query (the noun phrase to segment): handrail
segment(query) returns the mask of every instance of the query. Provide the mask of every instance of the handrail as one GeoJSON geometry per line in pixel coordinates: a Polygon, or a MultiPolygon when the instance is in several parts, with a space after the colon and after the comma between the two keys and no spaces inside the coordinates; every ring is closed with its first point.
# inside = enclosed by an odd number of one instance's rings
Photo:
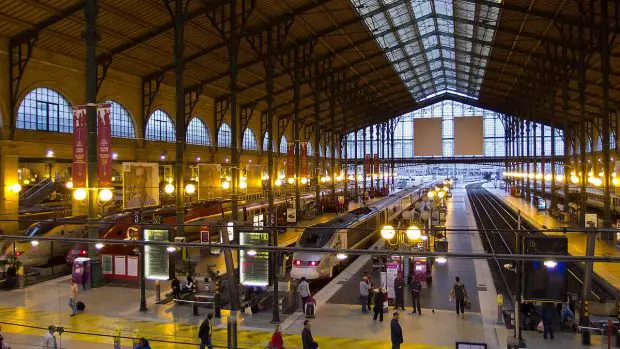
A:
{"type": "Polygon", "coordinates": [[[34,197],[49,185],[53,185],[53,181],[49,178],[47,178],[39,182],[34,186],[24,193],[24,196],[30,193],[31,194],[25,197],[20,197],[19,201],[20,200],[28,200],[34,197]],[[36,188],[39,187],[35,192],[31,193],[30,192],[36,188]]]}

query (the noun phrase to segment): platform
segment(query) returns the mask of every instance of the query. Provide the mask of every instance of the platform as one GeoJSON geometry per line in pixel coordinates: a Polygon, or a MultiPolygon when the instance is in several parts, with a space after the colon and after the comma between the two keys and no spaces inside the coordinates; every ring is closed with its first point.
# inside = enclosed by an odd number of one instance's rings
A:
{"type": "MultiPolygon", "coordinates": [[[[112,343],[111,335],[116,328],[122,329],[122,335],[129,337],[134,329],[150,340],[152,348],[196,348],[198,327],[208,310],[200,309],[201,316],[194,317],[189,306],[154,305],[154,291],[147,290],[148,312],[139,312],[138,289],[108,286],[83,292],[78,298],[87,304],[87,311],[72,318],[67,305],[68,291],[68,276],[17,290],[7,291],[0,300],[0,319],[4,336],[12,345],[13,349],[28,348],[39,345],[48,324],[64,326],[66,330],[83,334],[63,334],[63,348],[110,348],[112,343]],[[15,326],[7,323],[29,326],[15,326]]],[[[446,265],[433,268],[433,285],[423,289],[422,315],[412,314],[407,289],[405,298],[408,311],[402,312],[400,323],[404,331],[404,349],[454,348],[455,340],[487,343],[490,349],[505,348],[509,331],[496,323],[495,290],[487,262],[483,260],[450,259],[446,265]],[[448,302],[448,294],[455,275],[462,277],[472,301],[472,309],[463,320],[455,315],[453,302],[448,302]]],[[[373,321],[369,314],[362,315],[357,303],[359,275],[369,265],[361,257],[347,268],[322,290],[334,289],[328,295],[317,294],[317,317],[311,320],[314,337],[322,349],[342,349],[346,348],[377,349],[390,348],[389,322],[392,310],[385,315],[384,323],[373,321]]],[[[239,316],[238,347],[263,349],[273,329],[270,311],[251,315],[239,316]]],[[[448,204],[447,228],[476,227],[463,187],[456,187],[448,204]]],[[[555,341],[543,341],[537,332],[524,332],[529,348],[582,348],[576,334],[558,333],[555,341]]],[[[281,314],[286,348],[302,348],[300,335],[305,316],[281,314]]],[[[482,247],[478,233],[452,231],[449,235],[450,251],[480,251],[482,247]]],[[[223,318],[215,320],[216,328],[213,335],[215,346],[226,346],[226,324],[229,311],[222,311],[223,318]]],[[[123,339],[123,348],[129,348],[130,339],[123,339]]],[[[598,337],[594,336],[594,344],[598,343],[598,337]]]]}
{"type": "MultiPolygon", "coordinates": [[[[495,188],[491,185],[485,183],[484,187],[506,203],[515,210],[521,211],[523,218],[534,227],[540,229],[560,229],[565,227],[570,228],[578,228],[570,223],[561,222],[557,219],[549,215],[547,211],[539,211],[534,206],[523,199],[511,196],[502,189],[495,188]]],[[[620,289],[620,266],[616,263],[594,263],[594,272],[601,278],[617,289],[620,289]]],[[[579,256],[585,256],[586,243],[587,237],[585,233],[571,232],[566,234],[568,241],[568,248],[569,254],[579,256]]],[[[620,256],[620,249],[616,248],[603,239],[597,239],[595,245],[595,256],[620,256]]],[[[560,232],[547,234],[565,235],[560,232]]]]}

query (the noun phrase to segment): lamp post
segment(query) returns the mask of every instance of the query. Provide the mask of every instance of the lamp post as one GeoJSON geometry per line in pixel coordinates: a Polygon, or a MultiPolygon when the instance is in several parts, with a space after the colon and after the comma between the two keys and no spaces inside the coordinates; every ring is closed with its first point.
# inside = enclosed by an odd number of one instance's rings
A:
{"type": "MultiPolygon", "coordinates": [[[[421,241],[426,240],[426,235],[423,236],[420,228],[417,225],[411,224],[405,231],[401,230],[396,230],[393,226],[389,225],[385,225],[380,229],[381,236],[389,246],[397,247],[399,252],[403,246],[408,248],[417,243],[421,241]]],[[[401,268],[404,274],[405,265],[404,260],[404,256],[401,255],[400,258],[402,264],[401,268]]]]}

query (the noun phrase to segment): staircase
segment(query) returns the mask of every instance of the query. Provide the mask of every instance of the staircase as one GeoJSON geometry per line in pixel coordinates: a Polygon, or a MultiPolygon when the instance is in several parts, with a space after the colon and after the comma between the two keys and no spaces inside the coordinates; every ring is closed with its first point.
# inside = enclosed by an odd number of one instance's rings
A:
{"type": "Polygon", "coordinates": [[[55,187],[55,183],[51,179],[47,178],[39,182],[24,192],[20,194],[19,199],[19,203],[20,207],[31,207],[40,204],[49,197],[49,196],[53,191],[55,187]]]}

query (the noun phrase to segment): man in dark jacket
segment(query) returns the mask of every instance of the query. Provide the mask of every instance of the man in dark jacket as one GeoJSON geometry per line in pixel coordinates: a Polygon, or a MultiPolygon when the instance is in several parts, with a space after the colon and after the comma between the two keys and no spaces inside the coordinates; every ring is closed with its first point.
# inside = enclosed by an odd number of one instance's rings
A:
{"type": "Polygon", "coordinates": [[[379,321],[383,323],[383,309],[385,298],[385,294],[381,288],[379,288],[374,294],[374,313],[373,320],[377,320],[378,315],[379,317],[379,321]]]}
{"type": "Polygon", "coordinates": [[[412,298],[413,309],[412,314],[418,312],[419,315],[421,315],[420,296],[421,292],[422,286],[419,280],[412,276],[409,286],[412,298]]]}
{"type": "Polygon", "coordinates": [[[549,334],[551,339],[554,339],[553,326],[553,320],[555,316],[555,308],[553,303],[544,303],[543,308],[542,306],[541,316],[543,324],[544,330],[543,338],[547,340],[547,335],[549,334]]]}
{"type": "Polygon", "coordinates": [[[181,298],[180,287],[180,283],[176,276],[172,279],[171,286],[172,290],[174,299],[179,299],[181,298]]]}
{"type": "Polygon", "coordinates": [[[402,329],[398,321],[399,317],[398,311],[393,313],[393,318],[391,321],[391,335],[392,349],[399,349],[401,344],[403,343],[403,338],[402,329]]]}
{"type": "Polygon", "coordinates": [[[199,330],[198,336],[201,340],[200,349],[208,348],[209,349],[213,349],[212,340],[212,326],[211,322],[213,318],[213,314],[209,313],[206,318],[202,323],[199,330]]]}
{"type": "Polygon", "coordinates": [[[394,279],[395,301],[394,305],[395,309],[398,309],[405,310],[404,305],[404,294],[405,282],[402,276],[400,274],[394,279]]]}
{"type": "Polygon", "coordinates": [[[311,331],[311,327],[310,322],[309,320],[305,320],[304,323],[304,328],[302,331],[302,343],[303,349],[318,349],[318,343],[314,342],[311,331]]]}

